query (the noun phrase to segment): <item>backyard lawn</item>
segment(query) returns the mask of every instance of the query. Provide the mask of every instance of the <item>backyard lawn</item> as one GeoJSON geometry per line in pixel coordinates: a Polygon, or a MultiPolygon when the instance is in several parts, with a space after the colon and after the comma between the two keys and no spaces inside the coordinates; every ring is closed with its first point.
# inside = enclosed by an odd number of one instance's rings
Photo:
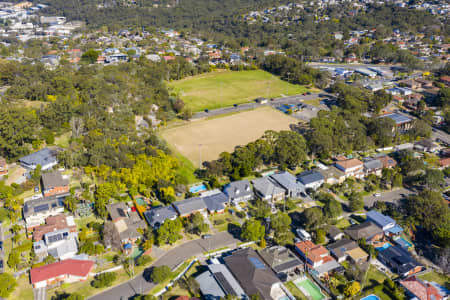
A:
{"type": "Polygon", "coordinates": [[[432,282],[434,282],[438,283],[438,284],[448,288],[450,285],[450,277],[433,271],[430,272],[423,275],[419,276],[420,279],[432,282]]]}
{"type": "Polygon", "coordinates": [[[285,285],[286,287],[293,296],[298,300],[307,300],[307,297],[297,288],[293,282],[287,282],[285,285]]]}
{"type": "Polygon", "coordinates": [[[170,82],[169,85],[178,96],[195,112],[207,109],[215,109],[248,102],[260,97],[272,98],[279,97],[283,95],[294,95],[303,93],[310,90],[303,86],[291,84],[278,78],[267,72],[260,70],[255,70],[251,71],[219,71],[208,73],[186,78],[181,80],[170,82]]]}

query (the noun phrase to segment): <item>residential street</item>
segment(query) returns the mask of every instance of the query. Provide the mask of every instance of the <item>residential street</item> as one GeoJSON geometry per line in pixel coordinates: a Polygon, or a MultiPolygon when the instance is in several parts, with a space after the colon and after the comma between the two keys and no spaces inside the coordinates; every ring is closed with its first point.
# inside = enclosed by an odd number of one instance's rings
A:
{"type": "Polygon", "coordinates": [[[376,201],[381,201],[385,202],[396,203],[400,200],[406,196],[408,196],[415,193],[414,191],[408,189],[402,188],[401,188],[391,191],[383,192],[380,197],[376,197],[372,194],[364,197],[364,202],[365,206],[371,207],[376,201]]]}
{"type": "MultiPolygon", "coordinates": [[[[205,252],[219,248],[234,245],[240,241],[236,239],[227,232],[221,232],[208,239],[199,239],[187,242],[169,251],[155,262],[152,266],[159,266],[166,265],[173,268],[188,259],[194,256],[200,255],[205,252]]],[[[133,279],[94,296],[88,299],[97,300],[127,299],[137,294],[141,294],[149,292],[155,285],[144,278],[143,273],[141,273],[133,279]]]]}

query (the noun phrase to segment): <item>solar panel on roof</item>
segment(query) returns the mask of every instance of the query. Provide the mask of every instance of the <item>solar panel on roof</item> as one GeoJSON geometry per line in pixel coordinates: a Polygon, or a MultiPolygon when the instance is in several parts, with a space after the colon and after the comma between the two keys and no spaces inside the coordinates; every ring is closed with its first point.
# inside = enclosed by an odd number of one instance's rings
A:
{"type": "Polygon", "coordinates": [[[249,260],[253,265],[256,269],[264,269],[266,268],[264,264],[264,263],[261,262],[258,258],[254,257],[249,257],[249,260]]]}
{"type": "Polygon", "coordinates": [[[37,213],[39,212],[48,210],[49,208],[48,204],[41,204],[43,205],[39,205],[35,207],[34,208],[34,212],[37,213]]]}
{"type": "Polygon", "coordinates": [[[214,275],[221,286],[225,291],[227,295],[234,295],[235,293],[232,287],[225,277],[221,272],[216,272],[218,273],[214,273],[214,275]]]}
{"type": "Polygon", "coordinates": [[[63,236],[60,234],[56,234],[58,235],[49,236],[48,239],[49,243],[53,243],[59,241],[63,239],[63,236]]]}

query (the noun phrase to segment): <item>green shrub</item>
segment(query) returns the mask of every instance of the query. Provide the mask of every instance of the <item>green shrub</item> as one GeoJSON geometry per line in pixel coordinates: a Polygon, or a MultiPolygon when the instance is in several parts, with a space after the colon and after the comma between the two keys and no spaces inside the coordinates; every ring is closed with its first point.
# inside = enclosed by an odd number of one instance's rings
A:
{"type": "Polygon", "coordinates": [[[98,288],[108,287],[112,285],[112,283],[116,280],[117,274],[112,272],[108,272],[100,274],[94,277],[96,278],[91,283],[93,287],[98,288]]]}

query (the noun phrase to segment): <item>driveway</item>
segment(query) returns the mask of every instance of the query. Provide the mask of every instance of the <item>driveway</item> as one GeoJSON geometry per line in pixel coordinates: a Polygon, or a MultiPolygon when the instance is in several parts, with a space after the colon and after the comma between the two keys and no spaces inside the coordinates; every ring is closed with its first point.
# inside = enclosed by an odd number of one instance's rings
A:
{"type": "MultiPolygon", "coordinates": [[[[200,255],[205,252],[227,246],[233,246],[239,242],[241,242],[227,232],[222,232],[212,236],[208,239],[199,239],[187,242],[169,251],[155,262],[152,266],[161,266],[166,265],[173,268],[191,257],[200,255]]],[[[94,296],[93,296],[88,299],[96,300],[128,299],[138,294],[147,294],[156,284],[147,281],[141,273],[131,280],[94,296]]]]}
{"type": "Polygon", "coordinates": [[[414,194],[414,191],[408,189],[402,188],[398,189],[381,193],[381,197],[376,197],[372,195],[365,196],[364,198],[364,202],[365,206],[370,207],[377,201],[388,202],[398,204],[399,201],[404,198],[410,195],[414,194]]]}
{"type": "Polygon", "coordinates": [[[43,288],[34,288],[33,291],[34,300],[46,300],[46,289],[45,287],[43,288]]]}

